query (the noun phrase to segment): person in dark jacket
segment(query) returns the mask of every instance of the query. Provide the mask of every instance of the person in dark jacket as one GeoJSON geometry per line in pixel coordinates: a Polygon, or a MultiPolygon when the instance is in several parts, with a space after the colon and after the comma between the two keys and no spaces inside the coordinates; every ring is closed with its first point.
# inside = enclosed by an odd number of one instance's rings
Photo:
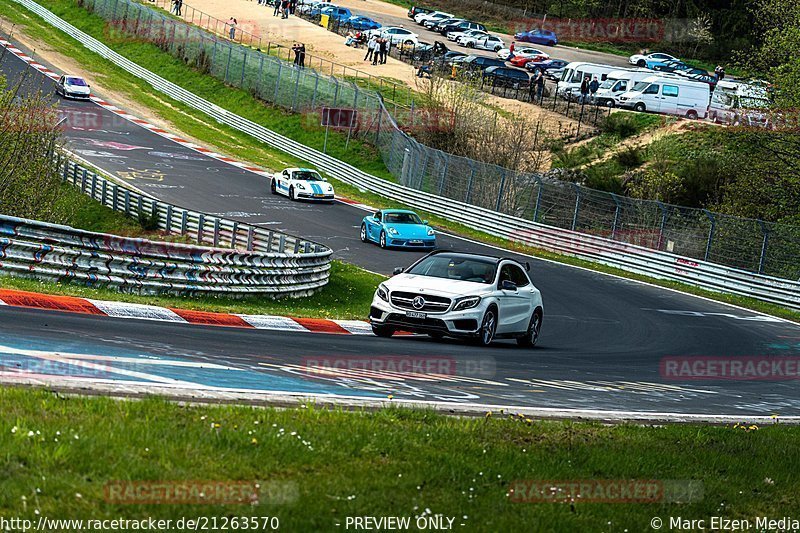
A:
{"type": "Polygon", "coordinates": [[[591,103],[595,103],[595,96],[597,91],[598,91],[600,84],[598,80],[597,76],[594,76],[592,80],[589,84],[589,90],[591,97],[591,103]]]}
{"type": "Polygon", "coordinates": [[[545,80],[544,75],[542,69],[537,68],[533,83],[535,87],[536,91],[536,100],[541,102],[543,95],[545,84],[545,80]]]}
{"type": "Polygon", "coordinates": [[[585,76],[580,86],[580,103],[585,103],[588,98],[589,92],[589,82],[590,84],[589,76],[585,76]]]}
{"type": "Polygon", "coordinates": [[[388,51],[388,40],[384,38],[385,39],[381,39],[380,46],[379,51],[380,49],[380,62],[381,64],[385,64],[388,51]]]}

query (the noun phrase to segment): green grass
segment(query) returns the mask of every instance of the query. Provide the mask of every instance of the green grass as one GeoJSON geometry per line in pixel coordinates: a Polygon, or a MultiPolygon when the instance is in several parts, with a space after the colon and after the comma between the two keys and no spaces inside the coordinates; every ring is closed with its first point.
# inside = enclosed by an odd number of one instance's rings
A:
{"type": "Polygon", "coordinates": [[[76,519],[277,516],[283,531],[344,531],[347,516],[419,516],[427,512],[456,518],[452,528],[458,531],[647,531],[653,516],[753,518],[757,516],[783,517],[800,507],[800,454],[795,453],[800,428],[780,424],[758,429],[680,425],[657,427],[560,422],[539,422],[512,415],[472,418],[445,417],[429,411],[388,408],[373,413],[326,410],[310,404],[303,408],[281,409],[222,406],[183,406],[157,399],[134,401],[66,396],[40,390],[0,388],[0,485],[0,517],[17,516],[37,521],[39,517],[76,519]],[[588,480],[693,480],[702,484],[703,496],[692,503],[515,503],[506,495],[515,480],[588,480]],[[256,505],[107,504],[104,489],[109,482],[149,482],[211,481],[260,483],[262,500],[256,505]]]}
{"type": "Polygon", "coordinates": [[[167,307],[216,312],[250,314],[269,314],[285,316],[340,319],[356,319],[365,320],[376,287],[385,277],[339,261],[333,261],[329,283],[322,289],[310,297],[294,299],[274,299],[254,297],[241,298],[209,297],[147,296],[124,293],[109,289],[87,287],[75,284],[44,282],[28,279],[0,276],[0,287],[34,292],[145,304],[167,307]]]}
{"type": "MultiPolygon", "coordinates": [[[[207,116],[153,92],[147,85],[76,44],[73,40],[49,26],[10,0],[0,0],[4,10],[3,16],[23,26],[27,34],[46,43],[63,54],[76,60],[103,79],[104,83],[130,99],[146,106],[158,115],[175,125],[177,130],[197,138],[221,153],[228,153],[270,169],[277,169],[289,166],[308,166],[303,161],[266,146],[246,135],[218,124],[210,124],[207,116]]],[[[679,283],[658,280],[612,268],[510,242],[418,210],[426,218],[439,228],[493,245],[563,263],[643,281],[790,319],[800,322],[800,313],[750,298],[712,292],[679,283]]],[[[378,207],[408,207],[351,186],[329,177],[341,195],[378,207]]],[[[298,119],[257,103],[249,96],[237,92],[239,98],[229,102],[229,110],[239,113],[257,106],[263,113],[277,116],[288,121],[298,119]]],[[[173,59],[157,49],[148,47],[156,59],[163,58],[166,63],[174,63],[173,59]]],[[[74,7],[69,11],[75,18],[90,17],[85,11],[74,7]]],[[[339,143],[343,149],[344,139],[331,133],[332,144],[339,143]]],[[[357,158],[343,157],[347,161],[359,167],[357,158]]],[[[102,27],[97,17],[91,17],[96,27],[102,27]]],[[[213,80],[201,80],[196,83],[215,84],[213,80]]],[[[161,67],[157,65],[152,70],[163,75],[161,67]]],[[[378,175],[388,178],[386,170],[378,175]]],[[[191,78],[200,75],[191,70],[191,78]]],[[[177,70],[183,65],[172,65],[177,70]]],[[[225,91],[236,91],[225,87],[225,91]]]]}
{"type": "MultiPolygon", "coordinates": [[[[185,134],[199,139],[209,139],[220,149],[251,161],[258,161],[272,169],[302,163],[299,159],[261,144],[244,134],[221,124],[209,124],[208,117],[156,91],[146,83],[79,45],[76,41],[50,26],[11,0],[0,0],[4,18],[22,26],[26,34],[77,61],[101,84],[133,101],[152,109],[163,119],[173,124],[185,134]]],[[[308,115],[290,114],[254,98],[249,92],[231,87],[216,79],[191,68],[178,59],[154,46],[108,31],[105,21],[100,17],[92,14],[68,0],[47,0],[43,5],[68,22],[110,46],[117,52],[147,69],[218,105],[308,146],[322,150],[324,142],[324,133],[318,114],[308,115]]],[[[357,166],[363,170],[387,179],[393,179],[375,148],[353,138],[345,149],[346,136],[331,130],[327,145],[327,153],[357,166]]]]}

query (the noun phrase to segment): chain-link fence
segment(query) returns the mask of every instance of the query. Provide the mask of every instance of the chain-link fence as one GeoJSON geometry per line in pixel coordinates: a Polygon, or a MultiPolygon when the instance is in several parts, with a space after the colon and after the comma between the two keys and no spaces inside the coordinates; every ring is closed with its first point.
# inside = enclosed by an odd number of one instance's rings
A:
{"type": "Polygon", "coordinates": [[[361,88],[351,81],[339,79],[239,44],[130,0],[84,0],[84,6],[117,25],[125,33],[155,44],[193,67],[250,92],[258,98],[295,112],[319,113],[323,107],[356,109],[358,119],[348,134],[374,144],[388,169],[400,183],[424,191],[561,228],[583,232],[773,276],[795,279],[800,278],[800,227],[775,224],[721,215],[702,210],[632,199],[533,174],[516,172],[505,168],[442,152],[421,144],[405,133],[427,119],[413,107],[392,106],[391,114],[378,92],[361,88]]]}

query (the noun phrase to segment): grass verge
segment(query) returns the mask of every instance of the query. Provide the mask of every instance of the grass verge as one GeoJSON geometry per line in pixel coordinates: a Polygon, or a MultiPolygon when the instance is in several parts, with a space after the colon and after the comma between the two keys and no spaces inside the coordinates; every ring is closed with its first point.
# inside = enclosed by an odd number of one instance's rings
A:
{"type": "Polygon", "coordinates": [[[274,300],[267,298],[249,297],[241,299],[218,297],[146,296],[119,292],[115,290],[82,286],[70,283],[54,283],[4,276],[0,276],[0,287],[42,293],[144,304],[165,307],[217,312],[247,314],[267,314],[299,317],[365,320],[375,289],[385,277],[371,273],[349,264],[338,261],[332,261],[330,282],[321,290],[308,298],[274,300]]]}
{"type": "Polygon", "coordinates": [[[538,422],[512,415],[459,419],[421,410],[385,409],[372,413],[320,409],[313,406],[284,410],[225,406],[182,406],[158,399],[121,401],[104,398],[67,397],[42,390],[2,388],[0,392],[0,466],[0,516],[19,516],[37,522],[39,517],[70,519],[173,519],[202,516],[215,517],[276,516],[287,531],[342,531],[348,516],[409,516],[441,515],[455,519],[452,529],[468,531],[529,531],[532,523],[538,531],[646,531],[653,516],[707,519],[711,516],[753,519],[757,516],[783,517],[800,506],[800,482],[794,473],[800,468],[800,457],[795,451],[800,428],[779,425],[761,428],[683,426],[649,427],[562,422],[538,422]],[[507,495],[515,480],[692,480],[703,485],[702,497],[691,503],[516,503],[507,495]],[[156,483],[197,481],[259,483],[262,499],[258,504],[237,505],[125,504],[105,501],[107,483],[140,481],[156,483]]]}
{"type": "MultiPolygon", "coordinates": [[[[105,85],[129,99],[147,107],[160,117],[174,125],[178,131],[198,139],[221,153],[228,153],[270,169],[277,169],[289,166],[308,166],[303,161],[264,145],[251,137],[225,126],[210,123],[208,117],[162,95],[153,93],[149,86],[86,49],[64,34],[48,25],[11,0],[0,0],[4,10],[3,16],[24,27],[26,34],[47,44],[61,53],[73,59],[102,79],[105,85]]],[[[680,283],[658,280],[593,263],[536,249],[489,235],[425,212],[419,212],[438,228],[489,244],[554,261],[651,283],[800,322],[800,313],[750,298],[708,291],[680,283]]],[[[156,48],[148,45],[142,45],[150,56],[145,58],[153,71],[163,76],[170,72],[188,71],[188,80],[179,80],[181,85],[201,96],[209,97],[207,87],[216,87],[229,105],[222,105],[231,111],[248,116],[255,106],[269,121],[265,125],[286,134],[277,122],[285,120],[299,127],[300,116],[291,116],[256,101],[248,94],[223,86],[207,76],[202,76],[156,48]]],[[[47,3],[54,9],[58,7],[60,16],[76,25],[82,24],[99,32],[102,38],[103,20],[63,0],[51,0],[47,3]]],[[[378,207],[410,207],[401,204],[390,203],[384,198],[330,178],[339,194],[378,207]]],[[[386,178],[388,171],[374,173],[368,165],[363,167],[358,157],[347,155],[342,158],[364,170],[386,178]]],[[[331,134],[338,149],[344,151],[344,138],[331,134]]],[[[315,139],[309,146],[320,147],[320,139],[315,139]]],[[[139,61],[139,56],[130,58],[139,61]]]]}

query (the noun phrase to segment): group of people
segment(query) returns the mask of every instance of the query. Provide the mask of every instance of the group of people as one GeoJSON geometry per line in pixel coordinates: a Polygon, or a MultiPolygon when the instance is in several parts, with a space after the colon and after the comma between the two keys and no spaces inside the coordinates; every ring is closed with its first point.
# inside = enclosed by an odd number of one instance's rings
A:
{"type": "Polygon", "coordinates": [[[172,12],[177,16],[182,16],[182,10],[183,0],[173,0],[172,8],[172,12]]]}
{"type": "Polygon", "coordinates": [[[725,76],[725,72],[724,68],[720,65],[717,65],[715,69],[714,68],[714,73],[717,79],[717,81],[719,81],[723,80],[725,76]]]}
{"type": "Polygon", "coordinates": [[[373,65],[380,64],[385,64],[392,42],[385,38],[373,35],[367,43],[367,52],[364,58],[365,62],[371,60],[373,65]]]}
{"type": "Polygon", "coordinates": [[[235,40],[236,29],[238,25],[238,24],[237,20],[233,17],[231,17],[226,24],[228,27],[229,36],[230,40],[235,40]]]}
{"type": "MultiPolygon", "coordinates": [[[[281,18],[286,19],[290,15],[294,15],[297,5],[297,0],[274,0],[274,9],[273,16],[281,16],[281,18]]],[[[259,5],[268,5],[268,0],[258,0],[259,5]]]]}
{"type": "Polygon", "coordinates": [[[304,43],[294,43],[291,49],[294,53],[295,57],[293,63],[300,68],[304,68],[305,57],[306,55],[306,51],[304,43]]]}
{"type": "Polygon", "coordinates": [[[594,103],[595,101],[596,94],[600,86],[600,83],[596,75],[590,80],[590,76],[586,75],[581,83],[580,90],[580,104],[589,103],[594,103]]]}

